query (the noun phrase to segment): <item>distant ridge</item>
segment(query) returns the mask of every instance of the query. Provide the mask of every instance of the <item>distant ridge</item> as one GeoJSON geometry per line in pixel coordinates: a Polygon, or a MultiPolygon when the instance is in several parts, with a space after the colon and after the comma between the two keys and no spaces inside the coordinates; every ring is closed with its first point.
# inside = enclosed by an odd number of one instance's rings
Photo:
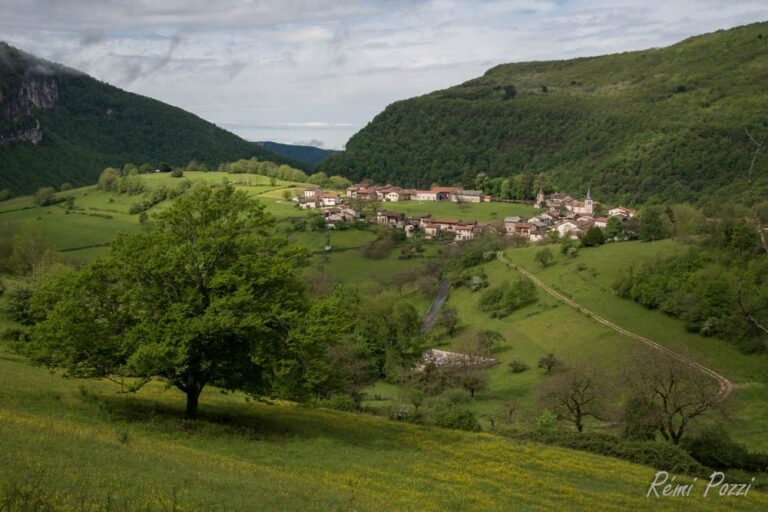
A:
{"type": "Polygon", "coordinates": [[[314,168],[331,156],[340,152],[335,150],[329,150],[307,145],[286,144],[268,141],[259,141],[257,144],[273,152],[304,163],[314,168]]]}
{"type": "Polygon", "coordinates": [[[29,193],[41,186],[58,186],[65,182],[77,185],[94,183],[103,167],[122,166],[126,163],[167,163],[171,165],[183,165],[194,159],[215,168],[221,162],[253,157],[291,165],[304,170],[311,170],[309,165],[272,152],[265,148],[247,141],[188,112],[153,99],[130,93],[90,77],[82,72],[43,60],[0,41],[0,189],[9,188],[17,193],[29,193]]]}

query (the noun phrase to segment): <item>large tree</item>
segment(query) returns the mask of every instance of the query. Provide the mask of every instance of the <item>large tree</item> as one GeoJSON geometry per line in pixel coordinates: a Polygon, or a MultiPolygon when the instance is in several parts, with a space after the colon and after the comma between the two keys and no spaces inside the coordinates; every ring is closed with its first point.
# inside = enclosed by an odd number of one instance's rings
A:
{"type": "Polygon", "coordinates": [[[275,389],[276,369],[287,359],[295,358],[289,343],[292,327],[309,308],[302,280],[298,279],[295,269],[304,262],[306,254],[272,233],[273,221],[258,202],[228,186],[220,188],[198,187],[156,216],[154,231],[117,237],[107,257],[90,266],[59,279],[38,292],[33,301],[46,318],[31,329],[30,356],[39,363],[64,370],[70,376],[115,379],[137,387],[157,376],[187,394],[186,415],[196,417],[200,392],[209,384],[262,396],[275,389]]]}
{"type": "Polygon", "coordinates": [[[546,407],[550,409],[556,414],[558,419],[572,423],[579,432],[583,432],[585,420],[590,417],[600,420],[607,418],[607,400],[609,393],[606,379],[603,379],[598,370],[582,367],[574,367],[560,373],[543,383],[539,391],[539,400],[546,407]]]}
{"type": "Polygon", "coordinates": [[[655,350],[644,350],[633,355],[629,381],[630,397],[635,405],[635,417],[636,423],[654,427],[665,440],[678,444],[693,424],[705,417],[712,419],[719,419],[723,411],[718,395],[718,383],[712,378],[687,363],[687,359],[683,360],[676,359],[655,350]]]}

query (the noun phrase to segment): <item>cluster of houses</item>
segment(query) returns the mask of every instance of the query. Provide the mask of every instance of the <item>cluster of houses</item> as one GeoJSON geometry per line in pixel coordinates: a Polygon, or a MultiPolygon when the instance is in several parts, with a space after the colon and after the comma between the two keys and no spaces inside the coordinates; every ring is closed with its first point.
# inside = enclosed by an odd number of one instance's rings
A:
{"type": "Polygon", "coordinates": [[[376,217],[376,223],[403,230],[408,238],[418,229],[422,232],[425,238],[430,239],[449,236],[455,240],[461,241],[474,239],[485,229],[490,228],[489,224],[480,223],[474,220],[464,221],[458,219],[434,218],[430,215],[408,218],[403,212],[378,211],[376,217]]]}
{"type": "Polygon", "coordinates": [[[413,200],[422,202],[427,201],[444,201],[478,203],[485,201],[491,201],[491,197],[478,190],[468,190],[452,187],[434,187],[429,190],[419,190],[405,189],[391,185],[381,186],[361,184],[351,186],[346,189],[346,197],[363,199],[396,202],[413,200]]]}
{"type": "Polygon", "coordinates": [[[544,240],[555,230],[561,238],[577,239],[592,227],[605,228],[610,217],[617,217],[624,220],[637,216],[635,211],[621,206],[609,210],[606,215],[596,216],[595,212],[598,202],[593,200],[591,196],[591,187],[587,191],[586,197],[581,201],[562,193],[546,195],[540,187],[533,207],[542,209],[547,208],[546,212],[527,219],[519,217],[505,217],[504,222],[504,229],[507,234],[526,238],[533,242],[544,240]]]}
{"type": "MultiPolygon", "coordinates": [[[[620,206],[609,210],[606,215],[596,216],[595,212],[598,202],[593,200],[589,188],[584,200],[578,200],[560,192],[546,196],[541,188],[536,197],[534,207],[547,210],[530,218],[512,216],[504,218],[503,223],[484,223],[473,220],[435,218],[430,215],[408,217],[401,212],[383,210],[377,211],[375,219],[367,219],[381,225],[403,230],[408,238],[418,231],[427,239],[446,238],[462,241],[476,238],[485,230],[493,230],[535,242],[543,240],[556,231],[560,238],[577,239],[592,227],[605,228],[611,216],[626,220],[637,215],[633,210],[620,206]]],[[[307,188],[295,200],[301,209],[317,209],[322,211],[328,225],[332,226],[339,222],[351,222],[361,219],[360,212],[348,205],[352,199],[388,202],[397,202],[409,200],[466,202],[477,203],[490,200],[490,196],[486,196],[480,191],[466,190],[450,187],[434,187],[429,190],[410,190],[392,186],[376,186],[361,184],[346,188],[346,198],[317,188],[307,188]]]]}

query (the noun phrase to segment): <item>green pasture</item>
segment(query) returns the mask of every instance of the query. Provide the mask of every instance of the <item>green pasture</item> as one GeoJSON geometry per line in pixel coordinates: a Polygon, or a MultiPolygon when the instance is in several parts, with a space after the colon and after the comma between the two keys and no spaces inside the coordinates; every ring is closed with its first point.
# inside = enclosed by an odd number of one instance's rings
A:
{"type": "Polygon", "coordinates": [[[486,222],[502,220],[507,216],[513,216],[530,217],[536,214],[538,210],[529,205],[516,203],[493,202],[471,203],[456,203],[448,201],[418,201],[413,200],[398,202],[382,202],[379,209],[400,212],[412,217],[429,214],[436,218],[454,218],[464,220],[476,220],[482,222],[486,222]]]}
{"type": "MultiPolygon", "coordinates": [[[[201,400],[203,418],[193,421],[182,419],[183,396],[154,382],[134,396],[117,394],[118,387],[108,382],[69,380],[31,366],[13,354],[0,353],[0,492],[4,498],[35,500],[39,510],[176,510],[180,511],[323,510],[433,510],[437,511],[498,510],[675,510],[680,500],[650,500],[644,497],[655,470],[605,457],[535,444],[514,442],[495,435],[425,428],[364,415],[309,409],[288,404],[261,404],[246,400],[242,394],[222,394],[213,388],[205,391],[201,400]]],[[[687,510],[764,510],[768,505],[768,496],[752,490],[747,498],[691,497],[685,501],[687,510]]]]}
{"type": "MultiPolygon", "coordinates": [[[[632,242],[609,244],[596,248],[582,248],[576,258],[567,258],[556,252],[557,246],[552,247],[557,254],[554,264],[544,269],[533,259],[540,246],[509,250],[505,253],[511,261],[534,273],[549,285],[600,315],[633,332],[647,337],[678,351],[686,352],[697,360],[721,373],[738,385],[732,401],[733,417],[731,429],[735,437],[755,450],[768,450],[768,418],[763,412],[768,409],[768,354],[747,355],[740,352],[732,345],[725,341],[688,332],[681,321],[657,311],[649,310],[634,302],[617,298],[610,287],[622,273],[645,260],[661,257],[687,250],[687,246],[680,242],[667,240],[655,242],[632,242]]],[[[607,358],[604,350],[584,352],[587,357],[601,360],[607,358]]],[[[586,317],[586,322],[603,331],[611,331],[586,317]]],[[[569,337],[576,338],[586,336],[583,331],[573,330],[569,337]]],[[[575,315],[571,308],[558,307],[575,315]]]]}

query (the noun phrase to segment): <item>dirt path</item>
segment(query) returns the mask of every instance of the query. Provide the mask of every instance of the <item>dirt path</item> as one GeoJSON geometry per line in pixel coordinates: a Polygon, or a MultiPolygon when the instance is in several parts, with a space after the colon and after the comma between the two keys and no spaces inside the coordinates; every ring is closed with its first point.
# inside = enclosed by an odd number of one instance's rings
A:
{"type": "Polygon", "coordinates": [[[553,289],[527,270],[511,262],[505,257],[504,253],[500,251],[497,255],[498,260],[505,264],[508,268],[512,268],[524,275],[549,294],[559,300],[579,311],[586,314],[598,322],[618,332],[623,335],[646,345],[690,366],[716,380],[719,386],[719,390],[716,399],[721,401],[727,398],[735,388],[734,384],[724,376],[683,355],[676,352],[652,340],[627,330],[584,307],[553,289]]]}
{"type": "Polygon", "coordinates": [[[426,332],[431,328],[443,304],[447,298],[450,288],[451,283],[446,279],[444,279],[439,282],[437,295],[430,308],[424,320],[421,328],[421,332],[426,332]]]}

